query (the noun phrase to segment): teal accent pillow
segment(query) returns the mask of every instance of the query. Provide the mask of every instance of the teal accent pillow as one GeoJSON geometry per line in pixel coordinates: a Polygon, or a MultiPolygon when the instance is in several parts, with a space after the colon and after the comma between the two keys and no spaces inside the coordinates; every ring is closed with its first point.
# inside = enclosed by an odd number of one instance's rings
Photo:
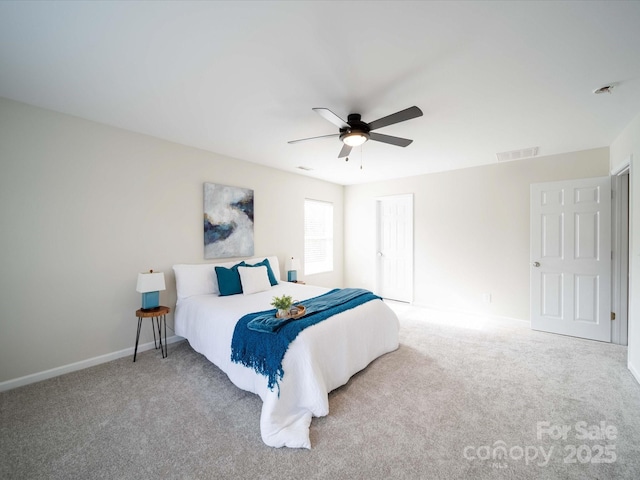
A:
{"type": "Polygon", "coordinates": [[[277,284],[278,283],[276,278],[271,268],[270,263],[266,257],[264,260],[258,263],[251,265],[248,264],[244,266],[251,267],[253,267],[266,266],[267,270],[268,277],[271,285],[273,286],[277,284]]]}
{"type": "Polygon", "coordinates": [[[242,293],[242,287],[238,269],[239,266],[246,266],[246,263],[243,261],[230,268],[221,267],[216,265],[215,270],[218,282],[219,292],[220,290],[220,296],[225,296],[238,294],[242,293]]]}

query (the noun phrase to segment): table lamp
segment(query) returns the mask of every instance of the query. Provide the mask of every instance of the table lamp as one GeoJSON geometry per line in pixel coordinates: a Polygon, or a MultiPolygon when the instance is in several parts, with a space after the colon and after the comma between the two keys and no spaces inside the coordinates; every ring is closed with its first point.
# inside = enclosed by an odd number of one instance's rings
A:
{"type": "Polygon", "coordinates": [[[148,310],[159,306],[159,291],[166,289],[164,276],[163,272],[154,272],[151,270],[147,273],[139,273],[138,276],[136,291],[142,293],[142,310],[148,310]]]}
{"type": "Polygon", "coordinates": [[[297,282],[297,270],[301,268],[300,261],[292,256],[290,260],[289,258],[286,263],[287,275],[287,281],[292,282],[297,282]]]}

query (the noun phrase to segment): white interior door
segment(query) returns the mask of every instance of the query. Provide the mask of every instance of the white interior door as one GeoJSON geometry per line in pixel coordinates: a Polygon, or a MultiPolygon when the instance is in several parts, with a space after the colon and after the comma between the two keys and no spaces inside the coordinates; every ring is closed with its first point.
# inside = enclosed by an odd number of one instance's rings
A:
{"type": "Polygon", "coordinates": [[[377,203],[377,227],[378,231],[377,252],[377,261],[376,265],[378,294],[384,298],[408,302],[413,301],[413,194],[378,198],[377,203]]]}
{"type": "Polygon", "coordinates": [[[611,185],[609,177],[596,178],[537,184],[531,184],[531,264],[530,268],[531,302],[531,329],[609,342],[611,338],[611,185]]]}

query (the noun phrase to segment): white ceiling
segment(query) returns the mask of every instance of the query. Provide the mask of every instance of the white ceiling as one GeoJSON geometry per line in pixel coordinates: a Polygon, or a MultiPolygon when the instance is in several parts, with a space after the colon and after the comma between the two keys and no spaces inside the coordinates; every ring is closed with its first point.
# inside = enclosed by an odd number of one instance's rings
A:
{"type": "Polygon", "coordinates": [[[351,2],[245,2],[56,2],[1,1],[0,6],[0,95],[5,97],[230,156],[346,185],[494,163],[498,152],[538,146],[541,156],[609,145],[640,110],[640,1],[546,2],[351,2]],[[337,158],[342,143],[334,138],[289,145],[288,140],[337,133],[337,128],[312,111],[312,107],[327,107],[343,118],[356,111],[368,122],[416,104],[425,116],[377,131],[415,140],[406,149],[371,141],[353,151],[348,163],[337,158]],[[617,84],[612,94],[594,95],[591,91],[613,81],[617,84]],[[298,166],[314,168],[305,173],[298,166]]]}

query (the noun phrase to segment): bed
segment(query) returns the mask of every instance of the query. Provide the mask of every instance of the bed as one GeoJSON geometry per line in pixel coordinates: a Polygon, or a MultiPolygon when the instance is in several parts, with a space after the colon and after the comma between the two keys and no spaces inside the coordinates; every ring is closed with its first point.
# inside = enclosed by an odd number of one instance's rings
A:
{"type": "MultiPolygon", "coordinates": [[[[187,339],[192,348],[220,368],[238,388],[258,394],[263,402],[260,423],[261,436],[265,444],[274,447],[310,448],[309,427],[313,416],[320,417],[328,414],[328,393],[347,382],[349,378],[380,356],[398,348],[398,319],[394,312],[379,298],[333,316],[304,330],[290,343],[282,362],[284,374],[277,387],[269,390],[266,377],[249,368],[231,361],[231,345],[235,327],[239,319],[249,313],[270,310],[273,297],[286,294],[301,302],[328,292],[327,288],[281,281],[277,256],[245,260],[248,266],[267,261],[276,283],[254,292],[255,286],[246,281],[244,292],[240,294],[221,294],[222,284],[218,285],[215,266],[229,270],[238,262],[229,262],[220,264],[174,265],[178,298],[175,311],[175,333],[187,339]]],[[[242,272],[255,273],[243,267],[242,272]]]]}

